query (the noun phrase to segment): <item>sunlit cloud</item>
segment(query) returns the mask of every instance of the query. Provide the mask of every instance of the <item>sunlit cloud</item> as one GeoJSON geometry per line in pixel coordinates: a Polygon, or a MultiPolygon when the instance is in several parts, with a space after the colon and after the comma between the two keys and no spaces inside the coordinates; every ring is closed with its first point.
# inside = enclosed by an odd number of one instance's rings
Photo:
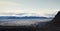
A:
{"type": "Polygon", "coordinates": [[[9,15],[13,16],[17,15],[26,16],[46,16],[47,17],[56,15],[59,10],[60,12],[60,9],[31,9],[33,10],[29,9],[23,9],[26,7],[22,7],[25,5],[23,4],[22,4],[14,2],[4,1],[0,1],[0,16],[3,16],[8,15],[9,17],[9,15]],[[24,15],[24,13],[25,13],[25,14],[24,15]]]}
{"type": "Polygon", "coordinates": [[[5,11],[1,13],[0,14],[1,15],[10,15],[14,16],[18,15],[23,16],[45,16],[46,17],[55,16],[59,10],[55,9],[50,9],[52,10],[47,9],[49,10],[46,9],[44,10],[12,10],[5,12],[5,11]]]}
{"type": "Polygon", "coordinates": [[[23,5],[15,2],[4,1],[0,1],[0,6],[5,6],[3,5],[7,6],[10,5],[11,7],[11,5],[15,6],[19,6],[23,5]]]}
{"type": "Polygon", "coordinates": [[[22,8],[23,4],[18,3],[14,2],[4,1],[0,1],[0,15],[2,13],[18,13],[20,9],[22,8]],[[18,11],[18,12],[17,12],[17,11],[18,11]]]}

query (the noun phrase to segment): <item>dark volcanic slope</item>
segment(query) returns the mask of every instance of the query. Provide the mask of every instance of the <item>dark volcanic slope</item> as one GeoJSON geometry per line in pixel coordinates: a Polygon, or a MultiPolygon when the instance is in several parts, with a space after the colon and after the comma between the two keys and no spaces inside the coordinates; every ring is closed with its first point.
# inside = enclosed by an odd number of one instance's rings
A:
{"type": "Polygon", "coordinates": [[[49,30],[54,31],[60,31],[60,10],[55,17],[50,23],[49,26],[49,30]]]}

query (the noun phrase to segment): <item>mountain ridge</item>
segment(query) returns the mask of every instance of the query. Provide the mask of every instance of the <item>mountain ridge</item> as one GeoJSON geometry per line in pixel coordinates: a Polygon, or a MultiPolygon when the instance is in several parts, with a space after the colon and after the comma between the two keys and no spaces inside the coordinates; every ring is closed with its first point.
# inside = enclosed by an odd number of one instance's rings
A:
{"type": "Polygon", "coordinates": [[[49,19],[47,17],[43,17],[35,16],[25,16],[21,17],[15,16],[0,16],[0,19],[49,19]]]}

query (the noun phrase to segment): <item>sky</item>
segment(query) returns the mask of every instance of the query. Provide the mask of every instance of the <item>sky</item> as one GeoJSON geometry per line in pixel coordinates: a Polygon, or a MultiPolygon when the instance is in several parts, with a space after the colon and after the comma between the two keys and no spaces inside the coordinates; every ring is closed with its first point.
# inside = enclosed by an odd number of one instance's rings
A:
{"type": "Polygon", "coordinates": [[[2,16],[9,15],[7,16],[12,15],[13,16],[17,15],[22,16],[27,16],[25,15],[30,16],[40,16],[53,17],[57,14],[58,11],[60,11],[60,0],[0,0],[0,16],[2,16]]]}

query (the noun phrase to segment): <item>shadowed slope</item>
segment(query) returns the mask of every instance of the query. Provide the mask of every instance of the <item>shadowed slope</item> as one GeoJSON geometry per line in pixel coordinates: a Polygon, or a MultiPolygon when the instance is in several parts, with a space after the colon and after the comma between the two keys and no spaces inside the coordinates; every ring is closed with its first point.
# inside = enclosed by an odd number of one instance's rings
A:
{"type": "Polygon", "coordinates": [[[60,10],[52,21],[53,22],[60,22],[60,10]]]}
{"type": "Polygon", "coordinates": [[[51,30],[52,31],[60,31],[60,10],[55,17],[50,23],[48,27],[49,31],[51,30]]]}

